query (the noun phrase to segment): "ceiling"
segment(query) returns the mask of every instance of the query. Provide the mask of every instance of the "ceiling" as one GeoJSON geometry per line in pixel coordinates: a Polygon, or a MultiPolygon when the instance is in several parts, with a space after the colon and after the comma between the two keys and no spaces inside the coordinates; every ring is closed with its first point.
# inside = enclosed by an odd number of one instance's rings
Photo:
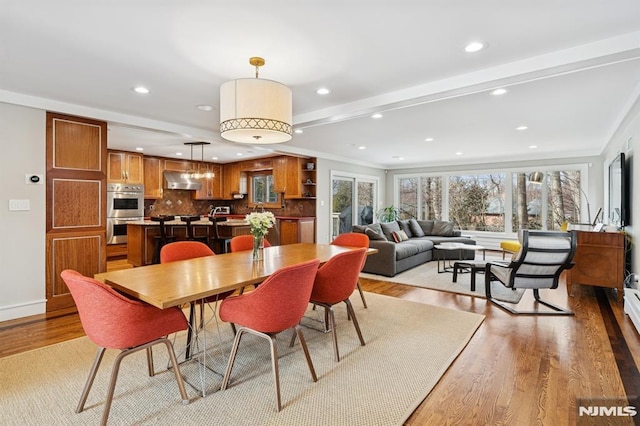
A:
{"type": "Polygon", "coordinates": [[[203,159],[224,162],[281,152],[322,157],[388,169],[421,166],[599,155],[640,94],[640,6],[637,0],[558,0],[500,2],[493,0],[432,1],[326,0],[321,2],[273,0],[201,1],[129,0],[0,0],[0,101],[107,120],[109,124],[108,148],[130,150],[143,147],[145,154],[189,158],[190,152],[183,142],[208,140],[203,159]],[[241,145],[225,141],[219,134],[219,86],[230,79],[253,77],[254,70],[247,61],[253,55],[267,59],[259,77],[278,81],[293,89],[294,128],[304,131],[285,144],[256,146],[241,145]],[[464,45],[478,39],[488,46],[477,53],[465,53],[464,45]],[[131,89],[142,84],[151,92],[142,96],[131,89]],[[328,87],[332,93],[323,96],[315,94],[319,87],[328,87]],[[505,95],[491,96],[491,89],[507,88],[505,95]],[[201,111],[198,105],[213,105],[213,111],[201,111]],[[370,118],[377,111],[383,118],[370,118]]]}

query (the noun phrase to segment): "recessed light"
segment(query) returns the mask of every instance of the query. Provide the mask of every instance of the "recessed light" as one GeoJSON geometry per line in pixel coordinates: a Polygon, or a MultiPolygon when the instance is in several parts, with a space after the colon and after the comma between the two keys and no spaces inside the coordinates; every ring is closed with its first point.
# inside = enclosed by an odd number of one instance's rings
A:
{"type": "Polygon", "coordinates": [[[197,108],[203,111],[211,111],[215,108],[213,106],[209,105],[198,105],[197,108]]]}
{"type": "Polygon", "coordinates": [[[215,156],[210,159],[214,160],[218,160],[219,158],[215,156]]]}
{"type": "Polygon", "coordinates": [[[298,129],[294,130],[294,133],[298,134],[302,134],[303,132],[303,130],[301,129],[298,129]]]}
{"type": "Polygon", "coordinates": [[[239,156],[243,156],[243,153],[240,153],[240,152],[235,155],[239,156]]]}
{"type": "Polygon", "coordinates": [[[507,93],[507,90],[503,88],[499,88],[494,90],[491,92],[491,95],[495,96],[499,96],[504,94],[507,93]]]}
{"type": "Polygon", "coordinates": [[[374,113],[376,114],[371,115],[371,118],[377,119],[382,118],[382,114],[378,113],[374,113]]]}
{"type": "Polygon", "coordinates": [[[366,148],[366,146],[359,146],[358,149],[361,150],[365,150],[366,148]]]}
{"type": "Polygon", "coordinates": [[[531,145],[527,148],[531,149],[535,149],[538,147],[535,145],[531,145]]]}
{"type": "Polygon", "coordinates": [[[180,152],[176,152],[177,157],[178,156],[182,156],[183,154],[180,152]]]}
{"type": "Polygon", "coordinates": [[[434,138],[430,137],[429,137],[425,139],[425,142],[430,142],[434,141],[434,138]]]}
{"type": "Polygon", "coordinates": [[[145,150],[141,147],[136,147],[136,149],[135,147],[136,151],[141,151],[145,150]]]}
{"type": "Polygon", "coordinates": [[[527,130],[528,128],[528,127],[523,125],[518,127],[515,129],[519,131],[527,130]]]}
{"type": "Polygon", "coordinates": [[[316,90],[316,93],[319,95],[326,95],[331,93],[331,90],[323,87],[316,90]]]}
{"type": "Polygon", "coordinates": [[[142,94],[147,94],[151,91],[145,87],[141,86],[138,86],[131,89],[137,93],[142,94]]]}
{"type": "Polygon", "coordinates": [[[454,154],[458,156],[463,155],[463,152],[457,152],[454,154]]]}
{"type": "Polygon", "coordinates": [[[469,53],[473,53],[481,50],[485,48],[485,44],[481,42],[477,41],[475,41],[470,43],[465,46],[465,51],[469,53]]]}
{"type": "Polygon", "coordinates": [[[392,156],[392,159],[400,160],[404,160],[404,157],[398,156],[392,156]]]}

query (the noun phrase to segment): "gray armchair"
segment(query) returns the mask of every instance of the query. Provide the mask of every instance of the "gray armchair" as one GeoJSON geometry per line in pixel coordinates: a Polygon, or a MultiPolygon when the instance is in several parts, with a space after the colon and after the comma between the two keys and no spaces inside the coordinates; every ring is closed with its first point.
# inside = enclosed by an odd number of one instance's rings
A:
{"type": "Polygon", "coordinates": [[[485,288],[487,300],[505,310],[513,314],[544,315],[573,315],[573,312],[540,299],[539,289],[554,289],[558,287],[559,277],[564,270],[570,269],[573,265],[572,260],[576,250],[576,236],[575,231],[565,232],[522,230],[519,235],[519,239],[522,246],[511,262],[488,262],[485,269],[485,288]],[[519,311],[493,298],[491,294],[491,281],[500,281],[506,288],[519,289],[532,289],[536,301],[541,304],[552,309],[552,311],[519,311]]]}

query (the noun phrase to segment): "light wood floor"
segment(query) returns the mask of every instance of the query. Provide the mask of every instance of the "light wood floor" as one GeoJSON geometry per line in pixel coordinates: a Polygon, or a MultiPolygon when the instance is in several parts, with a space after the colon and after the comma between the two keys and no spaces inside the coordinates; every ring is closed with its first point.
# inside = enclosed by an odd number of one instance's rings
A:
{"type": "MultiPolygon", "coordinates": [[[[363,290],[423,303],[483,314],[487,317],[468,345],[427,398],[407,421],[407,425],[571,425],[577,422],[577,398],[631,398],[631,404],[638,407],[640,391],[640,339],[629,319],[624,315],[621,302],[616,302],[614,293],[585,286],[574,286],[574,297],[567,297],[565,288],[541,293],[550,301],[570,307],[577,313],[572,317],[514,317],[481,299],[372,280],[362,279],[363,290]]],[[[44,315],[0,323],[0,357],[21,352],[84,335],[76,313],[56,318],[48,318],[44,315]]],[[[630,418],[616,418],[617,424],[634,424],[630,418]]],[[[524,297],[521,306],[534,305],[528,295],[524,297]]],[[[117,269],[124,264],[110,263],[110,268],[117,269]]],[[[599,417],[597,424],[609,424],[599,417]]]]}

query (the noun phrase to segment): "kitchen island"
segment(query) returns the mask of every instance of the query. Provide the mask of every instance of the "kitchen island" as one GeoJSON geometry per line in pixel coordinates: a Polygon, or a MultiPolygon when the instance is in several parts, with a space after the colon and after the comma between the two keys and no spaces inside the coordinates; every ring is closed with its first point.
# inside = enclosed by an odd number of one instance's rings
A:
{"type": "MultiPolygon", "coordinates": [[[[127,223],[127,261],[134,266],[142,266],[152,264],[153,254],[156,237],[160,235],[160,228],[158,222],[149,220],[142,220],[140,221],[131,221],[127,223]]],[[[222,222],[218,222],[218,229],[219,237],[224,238],[231,238],[238,235],[245,235],[250,234],[250,225],[246,220],[240,219],[229,219],[222,222]]],[[[215,230],[211,221],[205,216],[199,220],[190,222],[193,227],[194,237],[213,238],[215,230]]],[[[187,239],[187,228],[186,223],[182,221],[177,215],[175,220],[164,222],[167,229],[167,234],[175,236],[176,240],[178,241],[187,239]]]]}

